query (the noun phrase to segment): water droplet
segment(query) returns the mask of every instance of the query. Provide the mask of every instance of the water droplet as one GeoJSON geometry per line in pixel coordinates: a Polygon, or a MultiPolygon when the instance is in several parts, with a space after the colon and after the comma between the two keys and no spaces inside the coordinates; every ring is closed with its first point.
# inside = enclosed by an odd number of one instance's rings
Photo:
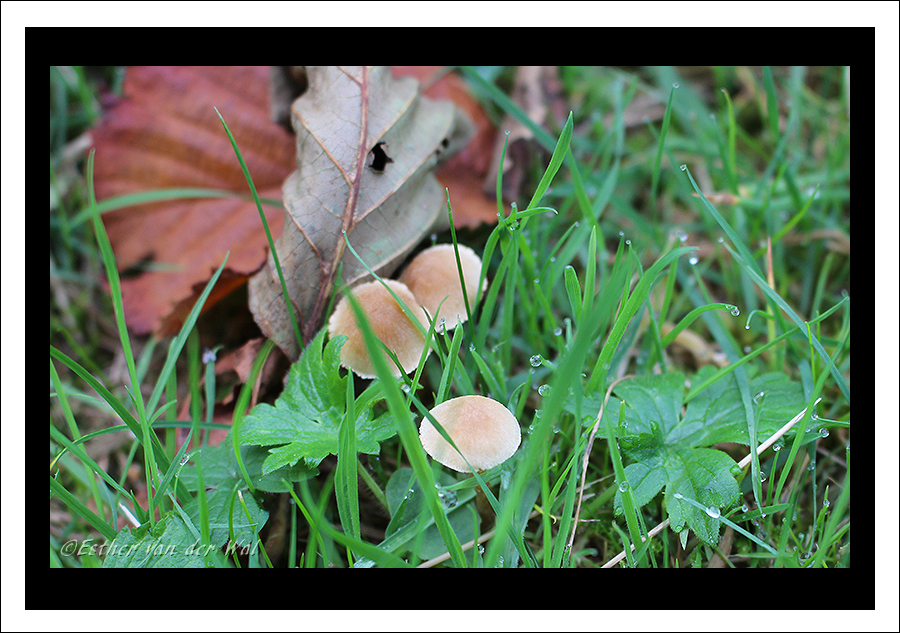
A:
{"type": "Polygon", "coordinates": [[[541,396],[544,396],[548,394],[550,390],[550,386],[547,384],[543,384],[539,386],[538,391],[541,396]]]}
{"type": "Polygon", "coordinates": [[[625,235],[623,231],[619,231],[619,233],[618,233],[620,237],[624,237],[624,235],[625,235]]]}
{"type": "Polygon", "coordinates": [[[829,431],[827,428],[823,427],[819,429],[819,433],[820,437],[825,438],[829,436],[829,431]]]}
{"type": "Polygon", "coordinates": [[[720,236],[720,237],[717,238],[717,242],[721,244],[722,243],[724,243],[724,238],[720,236]]]}
{"type": "Polygon", "coordinates": [[[706,513],[712,518],[720,518],[720,509],[714,506],[710,506],[706,508],[706,513]]]}
{"type": "Polygon", "coordinates": [[[540,354],[535,354],[537,355],[533,355],[530,359],[530,362],[531,366],[536,368],[541,366],[542,362],[542,358],[540,354]]]}
{"type": "Polygon", "coordinates": [[[185,452],[185,453],[180,460],[179,464],[183,466],[184,465],[190,460],[190,454],[189,452],[185,452]]]}
{"type": "Polygon", "coordinates": [[[773,451],[777,452],[781,450],[784,446],[784,445],[783,441],[779,440],[774,443],[772,447],[773,451]]]}
{"type": "Polygon", "coordinates": [[[458,503],[458,499],[455,492],[447,490],[443,490],[439,484],[435,484],[435,488],[438,489],[438,496],[445,508],[449,509],[455,507],[458,503]]]}
{"type": "Polygon", "coordinates": [[[691,256],[689,259],[689,264],[691,265],[695,265],[699,262],[699,258],[696,256],[691,256]]]}
{"type": "Polygon", "coordinates": [[[619,483],[618,488],[621,493],[625,493],[629,488],[629,483],[626,481],[621,481],[623,482],[619,483]]]}
{"type": "Polygon", "coordinates": [[[437,329],[438,333],[442,335],[446,335],[446,321],[444,317],[442,317],[440,321],[439,327],[437,329]]]}
{"type": "Polygon", "coordinates": [[[732,316],[736,316],[735,317],[740,315],[740,311],[738,307],[736,306],[732,306],[732,308],[730,312],[732,316]]]}
{"type": "Polygon", "coordinates": [[[538,409],[536,409],[534,413],[534,417],[539,420],[542,416],[542,410],[538,409]]]}
{"type": "Polygon", "coordinates": [[[673,88],[677,89],[679,88],[679,84],[678,82],[674,82],[673,84],[673,88]]]}
{"type": "Polygon", "coordinates": [[[682,164],[680,167],[681,171],[685,171],[687,170],[687,166],[686,164],[682,164]]]}
{"type": "Polygon", "coordinates": [[[202,356],[202,363],[207,364],[216,361],[216,352],[209,349],[205,349],[202,356]]]}
{"type": "Polygon", "coordinates": [[[409,384],[405,383],[403,383],[400,388],[404,393],[408,394],[411,392],[411,388],[409,384]]]}
{"type": "Polygon", "coordinates": [[[827,508],[830,507],[830,500],[826,498],[822,501],[823,508],[827,508]]]}
{"type": "Polygon", "coordinates": [[[760,391],[754,395],[754,402],[755,404],[759,404],[760,402],[765,396],[766,395],[764,391],[760,391]]]}
{"type": "Polygon", "coordinates": [[[475,352],[476,351],[476,347],[474,343],[470,343],[469,347],[469,351],[471,352],[475,352]]]}
{"type": "Polygon", "coordinates": [[[554,336],[561,336],[562,332],[562,328],[560,327],[556,327],[553,331],[554,336]]]}
{"type": "Polygon", "coordinates": [[[485,547],[481,544],[479,543],[477,546],[479,553],[483,555],[485,552],[485,547]]]}
{"type": "Polygon", "coordinates": [[[680,500],[683,499],[683,495],[680,493],[676,492],[673,497],[680,500]]]}

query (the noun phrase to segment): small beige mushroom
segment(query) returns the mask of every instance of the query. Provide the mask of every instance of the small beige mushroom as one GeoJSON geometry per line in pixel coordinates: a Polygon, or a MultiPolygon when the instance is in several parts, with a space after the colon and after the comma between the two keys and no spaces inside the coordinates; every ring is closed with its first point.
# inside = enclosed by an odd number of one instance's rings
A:
{"type": "MultiPolygon", "coordinates": [[[[464,322],[468,319],[453,244],[438,244],[423,251],[412,260],[400,277],[400,281],[407,285],[417,300],[433,317],[439,326],[443,318],[445,327],[448,331],[456,326],[458,317],[460,322],[464,322]]],[[[481,272],[482,262],[478,255],[468,246],[458,245],[459,256],[470,307],[473,312],[484,290],[486,283],[482,284],[481,292],[476,291],[481,272]]]]}
{"type": "MultiPolygon", "coordinates": [[[[351,292],[365,313],[375,335],[385,346],[396,354],[404,372],[409,373],[416,368],[425,347],[425,338],[381,282],[376,280],[356,286],[351,292]]],[[[335,308],[328,325],[330,338],[345,334],[348,338],[341,350],[341,364],[363,378],[375,378],[376,374],[361,331],[358,326],[352,306],[347,298],[343,297],[335,308]]],[[[414,312],[422,325],[426,327],[428,322],[424,310],[419,306],[410,290],[401,282],[393,280],[383,280],[414,312]]],[[[399,377],[400,373],[394,362],[385,353],[385,357],[394,375],[399,377]]]]}
{"type": "Polygon", "coordinates": [[[515,416],[500,402],[483,396],[467,395],[448,400],[431,409],[431,414],[453,440],[459,452],[450,445],[426,417],[420,426],[420,439],[425,450],[431,457],[449,468],[462,472],[471,472],[460,454],[462,453],[474,469],[482,471],[503,463],[515,453],[521,442],[521,431],[515,416]]]}

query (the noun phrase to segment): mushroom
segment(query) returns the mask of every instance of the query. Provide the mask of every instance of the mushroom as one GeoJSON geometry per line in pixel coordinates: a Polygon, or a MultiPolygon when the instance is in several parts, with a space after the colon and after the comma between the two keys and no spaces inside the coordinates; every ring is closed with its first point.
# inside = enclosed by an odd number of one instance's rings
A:
{"type": "MultiPolygon", "coordinates": [[[[412,260],[400,277],[400,281],[407,285],[419,303],[432,315],[439,324],[443,321],[445,329],[452,329],[457,325],[457,316],[460,322],[465,322],[468,318],[453,244],[438,244],[423,251],[412,260]]],[[[473,309],[484,290],[485,284],[477,291],[478,282],[480,278],[482,263],[478,255],[468,246],[458,245],[459,257],[470,308],[473,309]]]]}
{"type": "MultiPolygon", "coordinates": [[[[387,348],[395,353],[404,372],[408,373],[416,368],[425,347],[424,336],[381,282],[376,280],[356,286],[351,292],[365,313],[375,335],[387,348]]],[[[363,378],[375,378],[376,374],[361,331],[358,327],[354,311],[347,297],[343,297],[335,308],[328,325],[330,338],[345,334],[348,338],[341,350],[341,364],[363,378]]],[[[427,324],[427,316],[424,310],[419,306],[410,290],[397,280],[383,280],[415,314],[422,324],[427,324]]],[[[393,362],[388,361],[394,376],[400,376],[400,371],[393,362]]]]}
{"type": "Polygon", "coordinates": [[[460,454],[460,451],[475,470],[482,471],[503,463],[517,451],[521,440],[521,431],[517,420],[507,408],[498,401],[481,396],[467,395],[448,400],[431,409],[431,414],[458,447],[459,452],[450,445],[427,418],[423,420],[420,429],[420,439],[426,452],[443,465],[461,472],[469,472],[469,468],[460,454]]]}

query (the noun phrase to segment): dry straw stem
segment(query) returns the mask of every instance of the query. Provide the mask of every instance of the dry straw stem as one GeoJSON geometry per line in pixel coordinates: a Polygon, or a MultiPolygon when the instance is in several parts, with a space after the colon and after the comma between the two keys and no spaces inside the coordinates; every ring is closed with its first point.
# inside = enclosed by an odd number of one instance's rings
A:
{"type": "Polygon", "coordinates": [[[582,503],[590,454],[595,437],[600,425],[603,413],[612,391],[617,384],[626,379],[635,377],[632,375],[625,375],[612,383],[608,389],[603,402],[599,410],[589,438],[583,461],[581,487],[580,485],[579,497],[571,534],[567,546],[568,550],[571,551],[579,521],[580,512],[582,503]]]}
{"type": "MultiPolygon", "coordinates": [[[[450,557],[449,551],[422,563],[417,567],[422,568],[430,568],[449,559],[450,557]]],[[[497,529],[493,529],[481,535],[477,540],[478,545],[485,542],[494,536],[497,529]]],[[[473,539],[462,545],[462,550],[467,551],[476,545],[476,540],[473,539]]],[[[540,512],[534,511],[529,516],[529,520],[537,516],[540,512]]]]}
{"type": "MultiPolygon", "coordinates": [[[[800,420],[801,420],[806,413],[806,407],[780,429],[757,447],[757,454],[762,453],[771,446],[800,420]]],[[[648,532],[648,538],[651,538],[658,534],[669,525],[669,519],[666,519],[648,532]]],[[[612,559],[603,565],[602,568],[611,568],[626,557],[626,551],[623,551],[612,559]]],[[[745,468],[751,463],[752,453],[750,453],[737,464],[741,469],[745,468]]],[[[820,402],[822,398],[818,398],[814,404],[814,406],[820,402]]],[[[631,548],[633,552],[635,548],[632,543],[631,548]]]]}

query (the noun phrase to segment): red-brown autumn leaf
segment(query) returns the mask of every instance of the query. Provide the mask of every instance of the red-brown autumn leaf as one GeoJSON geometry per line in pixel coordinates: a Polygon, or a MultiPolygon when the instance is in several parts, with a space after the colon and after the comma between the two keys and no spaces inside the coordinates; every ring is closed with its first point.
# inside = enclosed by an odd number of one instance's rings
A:
{"type": "MultiPolygon", "coordinates": [[[[109,110],[93,134],[96,152],[94,177],[98,201],[119,195],[173,187],[204,187],[249,194],[249,189],[228,138],[213,108],[218,108],[235,137],[261,197],[281,200],[281,183],[294,167],[294,137],[269,119],[268,103],[268,67],[134,67],[127,69],[122,100],[109,110]]],[[[202,287],[230,250],[227,271],[207,305],[240,284],[265,262],[267,242],[255,202],[234,198],[176,200],[125,208],[103,215],[120,271],[142,262],[152,262],[152,269],[121,281],[127,323],[136,333],[170,334],[177,330],[196,299],[195,287],[202,287]]],[[[276,236],[281,232],[283,210],[264,206],[270,227],[276,236]]]]}

